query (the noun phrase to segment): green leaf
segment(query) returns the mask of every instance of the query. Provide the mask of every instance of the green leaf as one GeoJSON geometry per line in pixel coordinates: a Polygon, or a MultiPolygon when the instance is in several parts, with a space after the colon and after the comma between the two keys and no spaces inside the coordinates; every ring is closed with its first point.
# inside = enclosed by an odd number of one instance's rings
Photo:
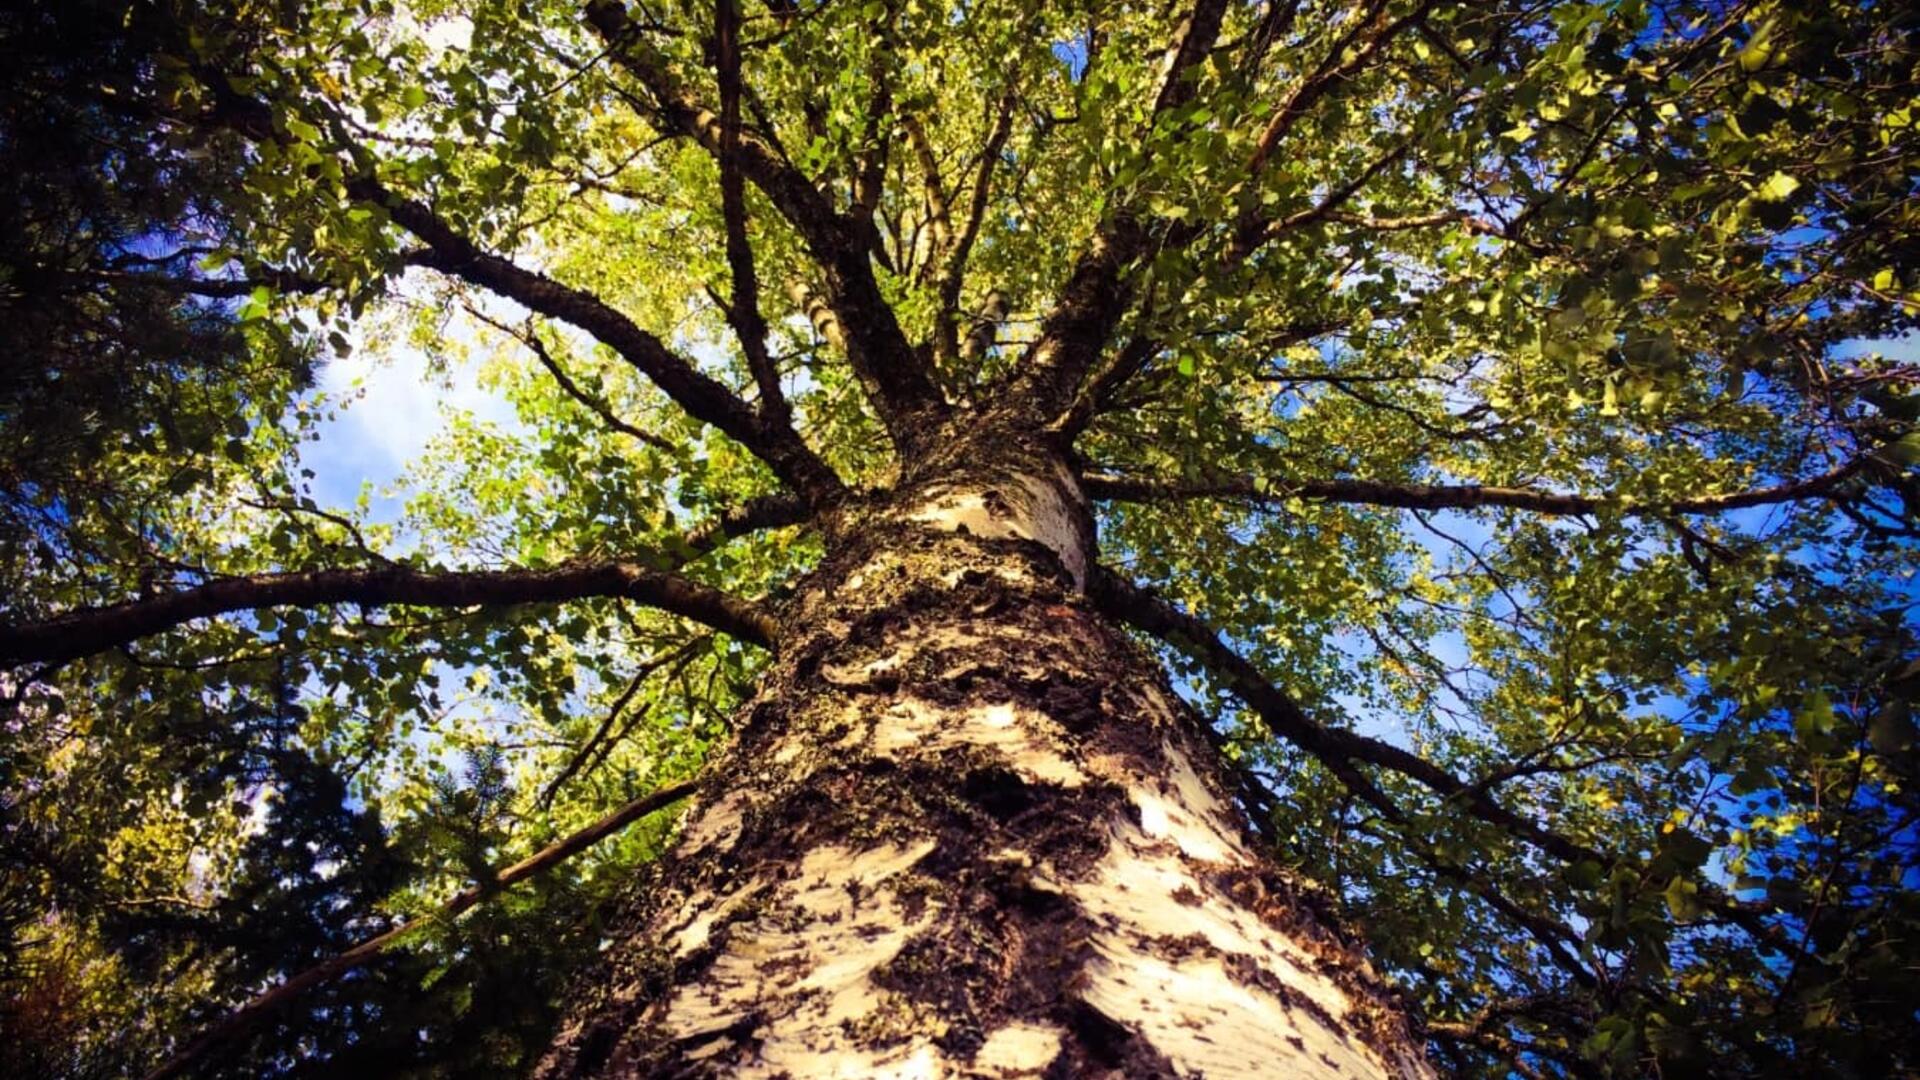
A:
{"type": "Polygon", "coordinates": [[[252,322],[263,318],[269,313],[272,293],[268,286],[262,285],[253,288],[237,307],[235,313],[237,319],[242,322],[252,322]]]}
{"type": "Polygon", "coordinates": [[[317,127],[297,116],[288,115],[283,118],[285,126],[289,134],[298,141],[306,143],[318,143],[321,138],[321,132],[317,127]]]}
{"type": "Polygon", "coordinates": [[[1598,863],[1590,860],[1584,860],[1569,866],[1563,873],[1568,883],[1575,888],[1585,891],[1597,890],[1606,880],[1604,868],[1598,863]]]}
{"type": "Polygon", "coordinates": [[[1764,182],[1755,189],[1756,197],[1766,201],[1777,202],[1787,200],[1800,186],[1800,181],[1784,172],[1775,172],[1764,182]]]}
{"type": "Polygon", "coordinates": [[[1693,881],[1680,877],[1675,877],[1669,883],[1662,895],[1672,916],[1679,922],[1689,922],[1699,917],[1704,910],[1699,899],[1699,886],[1693,881]]]}

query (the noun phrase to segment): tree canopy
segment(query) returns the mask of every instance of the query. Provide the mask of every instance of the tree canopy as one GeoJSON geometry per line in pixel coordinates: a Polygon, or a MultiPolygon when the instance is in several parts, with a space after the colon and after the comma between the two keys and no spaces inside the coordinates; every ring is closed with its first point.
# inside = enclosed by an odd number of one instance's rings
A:
{"type": "Polygon", "coordinates": [[[1100,516],[1092,599],[1160,651],[1240,772],[1243,808],[1282,861],[1319,885],[1408,1000],[1439,1065],[1462,1076],[1901,1075],[1912,1070],[1920,923],[1914,781],[1920,515],[1920,19],[1889,3],[1301,0],[1015,3],[914,0],[73,0],[0,13],[0,659],[1,1071],[81,1077],[144,1073],[257,993],[393,929],[408,932],[227,1037],[195,1067],[236,1077],[377,1067],[439,1076],[511,1073],[539,1052],[569,973],[601,947],[605,906],[670,839],[669,801],[719,743],[779,634],[778,602],[820,556],[818,515],[899,479],[941,425],[1024,401],[1026,425],[1068,444],[1100,516]],[[436,388],[472,382],[500,409],[392,419],[436,434],[388,491],[340,483],[341,418],[370,403],[314,376],[351,358],[436,388]],[[518,883],[499,871],[628,807],[623,816],[518,883]]]}

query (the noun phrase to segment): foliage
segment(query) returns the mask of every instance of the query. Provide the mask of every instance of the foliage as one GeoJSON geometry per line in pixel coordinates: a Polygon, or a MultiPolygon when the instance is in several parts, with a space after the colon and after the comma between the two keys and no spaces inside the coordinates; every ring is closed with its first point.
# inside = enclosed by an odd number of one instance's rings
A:
{"type": "MultiPolygon", "coordinates": [[[[1303,740],[1191,637],[1159,641],[1182,686],[1213,715],[1279,857],[1331,888],[1427,1025],[1438,1060],[1462,1075],[1894,1075],[1911,1069],[1916,951],[1914,539],[1920,505],[1917,22],[1897,5],[1667,2],[870,3],[572,3],[559,0],[89,0],[0,15],[8,63],[0,152],[0,578],[6,625],[293,570],[366,571],[325,603],[236,605],[10,671],[0,732],[4,1059],[9,1074],[112,1075],[144,1067],[253,991],[397,924],[645,791],[695,773],[762,662],[752,642],[606,590],[493,603],[383,600],[397,571],[547,571],[622,559],[735,597],[779,597],[819,556],[803,514],[725,524],[782,491],[810,503],[893,482],[912,445],[910,369],[961,408],[1057,370],[1076,375],[1059,415],[1099,505],[1102,561],[1196,617],[1322,728],[1358,734],[1347,757],[1303,740]],[[476,378],[502,409],[447,422],[387,499],[347,492],[322,458],[359,402],[314,387],[313,364],[372,355],[433,385],[476,378]]],[[[509,1070],[537,1049],[568,968],[597,947],[599,906],[666,842],[654,819],[303,1000],[213,1066],[235,1076],[379,1067],[441,1076],[509,1070]]]]}

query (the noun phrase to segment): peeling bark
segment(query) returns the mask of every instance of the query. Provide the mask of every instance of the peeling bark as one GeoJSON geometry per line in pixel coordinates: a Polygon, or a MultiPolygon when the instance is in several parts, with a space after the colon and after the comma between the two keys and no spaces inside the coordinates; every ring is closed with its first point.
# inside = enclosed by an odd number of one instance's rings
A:
{"type": "Polygon", "coordinates": [[[1178,1076],[1423,1077],[1431,1075],[1399,1009],[1311,887],[1288,877],[1247,840],[1198,717],[1175,696],[1152,659],[1081,596],[1093,536],[1085,500],[1062,461],[1017,439],[980,434],[917,469],[882,502],[846,504],[829,530],[832,552],[782,613],[782,650],[671,857],[656,868],[613,929],[603,968],[585,983],[538,1075],[840,1077],[1178,1076]]]}

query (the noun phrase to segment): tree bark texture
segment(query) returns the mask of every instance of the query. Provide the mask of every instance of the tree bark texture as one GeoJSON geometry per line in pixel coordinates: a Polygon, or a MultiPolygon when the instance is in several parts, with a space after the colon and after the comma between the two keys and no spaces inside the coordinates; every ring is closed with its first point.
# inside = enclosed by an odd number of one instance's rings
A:
{"type": "Polygon", "coordinates": [[[1401,1010],[1330,915],[1326,898],[1284,874],[1247,836],[1199,717],[1176,697],[1154,659],[1082,599],[1093,534],[1083,494],[1057,454],[984,430],[910,474],[883,502],[849,502],[835,514],[827,557],[786,605],[779,653],[670,857],[655,868],[610,931],[603,968],[584,982],[539,1075],[683,1077],[1430,1077],[1401,1010]]]}

